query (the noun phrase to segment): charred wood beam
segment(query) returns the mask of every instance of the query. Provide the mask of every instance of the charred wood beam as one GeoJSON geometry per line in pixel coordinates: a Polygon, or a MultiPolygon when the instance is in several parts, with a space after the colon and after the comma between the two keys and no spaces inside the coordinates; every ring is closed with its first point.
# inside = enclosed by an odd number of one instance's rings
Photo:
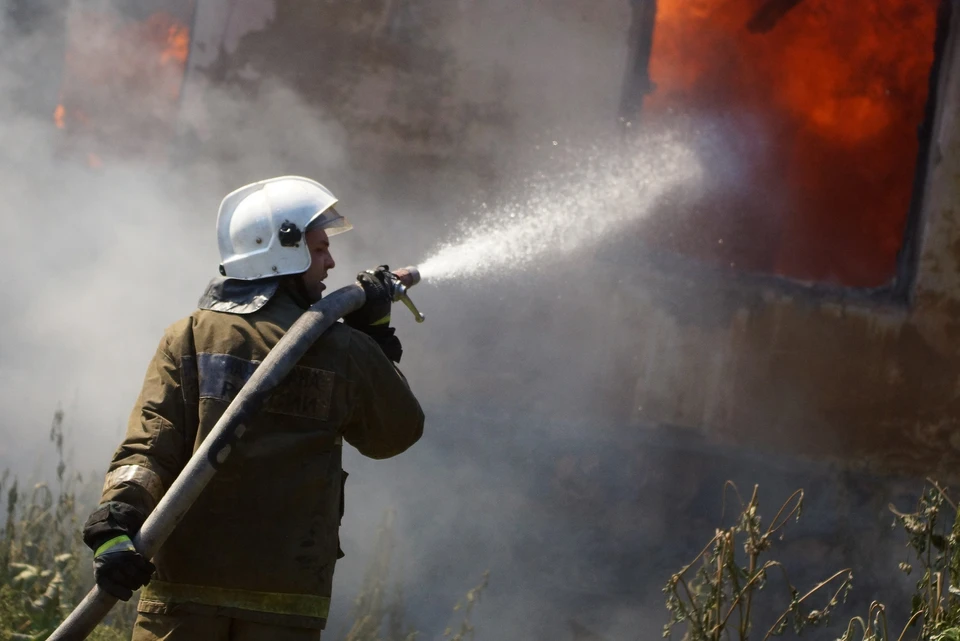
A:
{"type": "Polygon", "coordinates": [[[772,30],[777,24],[781,20],[792,10],[804,0],[767,0],[753,15],[747,23],[747,29],[752,33],[766,33],[772,30]]]}
{"type": "Polygon", "coordinates": [[[638,115],[642,107],[645,96],[653,92],[655,86],[649,77],[649,64],[652,51],[653,39],[657,9],[657,0],[631,0],[632,19],[628,34],[628,57],[621,96],[619,115],[622,120],[631,121],[638,115]]]}
{"type": "Polygon", "coordinates": [[[941,104],[941,96],[948,83],[944,67],[949,70],[951,62],[951,49],[958,53],[952,55],[955,60],[960,52],[960,4],[955,5],[953,0],[941,0],[938,8],[936,32],[934,42],[934,61],[928,77],[928,95],[924,113],[924,119],[918,130],[919,146],[914,176],[913,191],[904,229],[903,242],[897,256],[897,270],[894,285],[894,296],[901,301],[912,304],[914,293],[914,285],[919,268],[924,202],[928,172],[941,161],[939,145],[933,140],[935,123],[940,109],[948,110],[949,106],[941,104]]]}

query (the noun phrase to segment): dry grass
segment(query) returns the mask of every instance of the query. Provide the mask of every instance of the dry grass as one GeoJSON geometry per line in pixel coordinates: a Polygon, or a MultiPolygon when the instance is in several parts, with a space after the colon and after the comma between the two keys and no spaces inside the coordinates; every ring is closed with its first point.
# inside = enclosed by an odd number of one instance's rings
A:
{"type": "MultiPolygon", "coordinates": [[[[827,623],[851,590],[852,572],[843,568],[803,591],[793,586],[785,566],[775,558],[774,547],[791,521],[801,518],[804,491],[798,490],[780,507],[767,527],[762,522],[757,487],[746,502],[732,484],[727,486],[739,504],[733,525],[717,529],[698,556],[671,577],[664,589],[669,617],[663,636],[680,633],[685,641],[769,640],[792,628],[798,635],[827,623]],[[781,612],[769,625],[754,631],[758,612],[781,612]],[[765,590],[772,574],[787,591],[781,598],[765,590]]],[[[6,509],[0,534],[0,641],[45,639],[92,587],[90,553],[80,538],[80,525],[99,496],[100,475],[86,480],[71,470],[64,456],[63,413],[55,413],[49,436],[57,455],[56,482],[24,488],[7,473],[0,477],[0,504],[6,509]]],[[[931,480],[913,512],[903,512],[890,508],[912,551],[913,562],[899,564],[900,571],[918,576],[909,619],[893,633],[889,628],[885,605],[873,601],[865,615],[851,618],[837,641],[960,641],[960,515],[948,492],[931,480]]],[[[393,512],[387,512],[359,594],[355,597],[349,623],[336,637],[342,641],[416,641],[420,634],[408,624],[402,590],[390,577],[394,545],[393,512]]],[[[459,624],[448,627],[443,636],[449,641],[466,641],[474,639],[473,611],[487,586],[487,575],[453,609],[459,624]]],[[[99,641],[127,640],[134,620],[136,599],[118,605],[90,638],[99,641]]]]}
{"type": "MultiPolygon", "coordinates": [[[[81,540],[81,524],[95,507],[102,475],[87,479],[72,471],[64,455],[63,412],[57,411],[49,435],[58,456],[55,488],[43,482],[25,491],[7,472],[0,479],[0,505],[5,505],[4,527],[0,534],[0,641],[24,641],[45,639],[93,586],[91,553],[81,540]]],[[[383,523],[377,547],[374,551],[361,592],[355,599],[351,628],[341,633],[341,641],[413,641],[419,634],[407,625],[401,589],[389,582],[393,536],[393,515],[389,512],[383,523]]],[[[118,641],[128,639],[136,616],[136,596],[128,602],[119,604],[89,638],[95,641],[118,641]]],[[[468,592],[466,613],[458,633],[450,641],[465,641],[472,638],[472,625],[468,618],[487,580],[482,586],[468,592]]]]}
{"type": "MultiPolygon", "coordinates": [[[[728,484],[740,501],[740,511],[734,525],[717,531],[698,556],[670,578],[665,588],[670,619],[664,630],[665,637],[681,629],[684,641],[747,641],[751,636],[765,640],[782,635],[790,627],[800,636],[810,628],[825,625],[851,590],[853,575],[849,569],[840,570],[803,593],[794,587],[783,564],[770,557],[773,546],[790,519],[800,519],[804,491],[799,490],[781,506],[768,527],[762,527],[757,487],[748,502],[742,502],[733,484],[728,484]],[[765,597],[763,610],[776,612],[777,602],[781,603],[780,614],[762,636],[752,635],[756,608],[761,596],[765,597]],[[761,593],[767,585],[768,573],[780,573],[789,596],[781,601],[761,593]],[[810,606],[820,597],[820,607],[810,606]]],[[[837,641],[960,641],[960,518],[956,504],[936,482],[928,479],[929,485],[912,512],[901,512],[890,505],[896,523],[905,534],[914,563],[899,563],[899,570],[909,574],[916,571],[919,576],[911,602],[910,616],[901,628],[890,629],[884,604],[872,601],[865,616],[851,617],[837,641]]]]}

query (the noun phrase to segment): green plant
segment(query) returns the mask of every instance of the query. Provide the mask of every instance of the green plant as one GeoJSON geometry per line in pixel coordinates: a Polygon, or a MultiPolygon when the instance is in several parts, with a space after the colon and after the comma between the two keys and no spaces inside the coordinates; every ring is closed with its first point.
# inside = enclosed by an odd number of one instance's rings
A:
{"type": "MultiPolygon", "coordinates": [[[[960,541],[960,517],[956,504],[936,481],[927,478],[928,486],[921,495],[914,512],[904,513],[891,504],[889,508],[895,516],[894,526],[899,525],[907,536],[907,546],[913,553],[914,561],[899,563],[899,569],[909,576],[916,566],[921,568],[911,601],[910,617],[897,637],[898,641],[905,639],[910,628],[919,622],[920,628],[917,638],[923,641],[960,641],[960,541]]],[[[871,605],[866,617],[853,617],[840,641],[892,641],[888,625],[885,606],[875,601],[871,605]]]]}
{"type": "Polygon", "coordinates": [[[799,519],[802,510],[803,490],[798,490],[781,506],[770,525],[764,529],[759,511],[758,487],[755,486],[749,502],[744,503],[734,484],[728,482],[724,488],[732,488],[740,504],[740,512],[734,524],[726,529],[717,529],[713,537],[693,560],[670,578],[663,590],[667,597],[666,606],[672,617],[664,628],[664,637],[670,637],[676,626],[684,624],[684,641],[719,641],[733,638],[745,641],[749,638],[758,595],[766,586],[769,573],[777,570],[782,576],[790,595],[789,603],[763,636],[764,640],[782,634],[790,625],[798,634],[808,627],[826,623],[836,606],[845,599],[852,585],[852,573],[848,568],[835,573],[803,594],[790,583],[786,570],[779,561],[765,558],[790,518],[799,519]],[[828,586],[836,586],[828,600],[818,609],[810,609],[807,603],[828,586]],[[690,572],[699,562],[699,567],[691,578],[690,572]]]}
{"type": "MultiPolygon", "coordinates": [[[[889,507],[908,536],[908,544],[922,568],[911,604],[911,619],[922,618],[921,638],[929,638],[933,641],[960,639],[960,549],[960,515],[955,504],[935,481],[928,479],[930,485],[920,498],[915,512],[906,514],[898,512],[894,506],[889,507]],[[948,509],[953,513],[943,513],[948,509]]],[[[914,569],[910,563],[902,563],[899,568],[908,574],[914,569]]]]}

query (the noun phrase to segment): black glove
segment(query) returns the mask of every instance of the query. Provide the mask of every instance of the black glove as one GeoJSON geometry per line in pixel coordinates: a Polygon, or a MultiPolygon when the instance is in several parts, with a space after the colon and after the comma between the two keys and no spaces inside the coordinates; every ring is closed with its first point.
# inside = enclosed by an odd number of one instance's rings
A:
{"type": "Polygon", "coordinates": [[[149,582],[156,567],[136,551],[130,538],[137,533],[146,517],[137,509],[125,503],[113,501],[102,505],[90,515],[83,529],[83,540],[95,552],[94,561],[94,572],[97,584],[105,591],[123,601],[129,600],[133,592],[149,582]]]}
{"type": "Polygon", "coordinates": [[[359,309],[344,316],[345,323],[352,327],[361,331],[366,331],[369,327],[389,326],[391,311],[392,301],[387,283],[388,279],[389,267],[384,264],[373,270],[361,272],[357,275],[357,280],[365,292],[366,298],[364,305],[359,309]]]}
{"type": "Polygon", "coordinates": [[[382,265],[375,269],[362,272],[357,275],[357,280],[365,292],[366,302],[361,308],[345,316],[344,321],[347,325],[365,333],[376,341],[386,356],[394,362],[400,363],[402,355],[402,346],[395,334],[395,328],[390,327],[392,301],[387,281],[389,270],[388,265],[382,265]]]}
{"type": "Polygon", "coordinates": [[[148,583],[156,569],[154,565],[136,551],[129,537],[122,535],[108,542],[96,554],[94,560],[94,570],[96,582],[104,591],[123,601],[127,601],[132,597],[132,593],[148,583]]]}

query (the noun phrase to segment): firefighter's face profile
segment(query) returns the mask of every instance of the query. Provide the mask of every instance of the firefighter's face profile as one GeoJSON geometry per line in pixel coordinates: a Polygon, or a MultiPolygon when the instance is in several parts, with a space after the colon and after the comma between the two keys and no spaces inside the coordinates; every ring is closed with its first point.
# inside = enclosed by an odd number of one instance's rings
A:
{"type": "Polygon", "coordinates": [[[326,287],[323,281],[327,278],[329,270],[335,268],[335,262],[330,252],[330,243],[326,232],[322,229],[306,231],[305,238],[311,257],[311,263],[307,271],[302,274],[302,278],[305,289],[312,302],[320,300],[326,287]]]}

